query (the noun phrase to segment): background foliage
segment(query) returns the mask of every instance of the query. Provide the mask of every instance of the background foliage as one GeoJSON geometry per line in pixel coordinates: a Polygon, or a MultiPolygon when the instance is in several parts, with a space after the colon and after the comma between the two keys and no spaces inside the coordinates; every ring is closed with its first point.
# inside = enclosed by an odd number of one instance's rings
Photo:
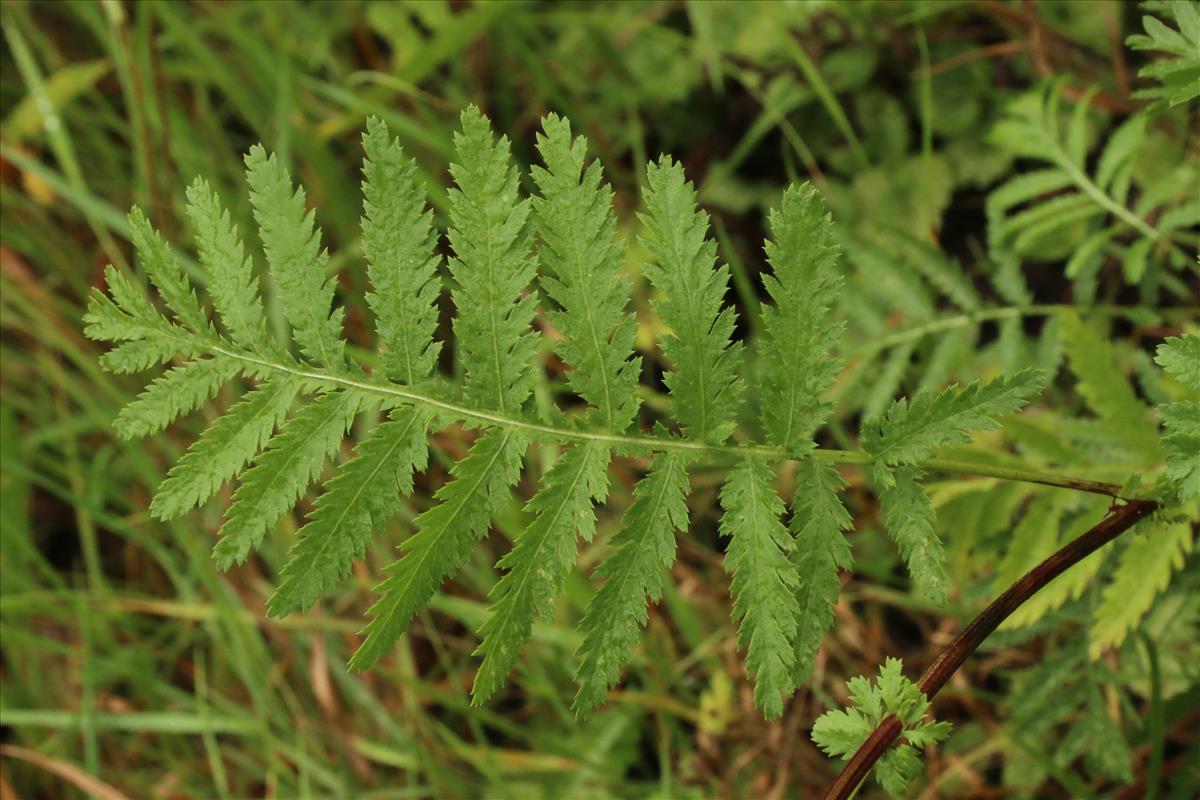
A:
{"type": "MultiPolygon", "coordinates": [[[[993,2],[467,4],[5,3],[0,176],[3,383],[0,387],[0,631],[3,635],[0,788],[24,796],[99,794],[105,787],[144,797],[657,796],[810,796],[835,768],[807,738],[815,717],[847,701],[845,680],[901,655],[913,675],[984,601],[1104,511],[1106,501],[1020,484],[942,479],[931,485],[951,581],[949,612],[912,595],[863,474],[846,469],[855,556],[812,680],[768,726],[757,712],[729,616],[728,582],[721,568],[716,474],[694,478],[689,533],[624,684],[592,719],[578,725],[568,709],[578,621],[593,589],[583,577],[603,555],[636,476],[616,469],[594,542],[583,547],[556,624],[538,626],[510,686],[482,709],[467,702],[485,599],[498,577],[492,565],[527,520],[516,496],[473,561],[420,618],[398,652],[367,675],[343,668],[381,568],[421,507],[406,507],[335,597],[308,614],[269,620],[263,607],[306,506],[268,538],[261,557],[223,574],[209,560],[221,504],[165,524],[148,515],[148,496],[196,432],[182,429],[148,444],[116,440],[111,421],[139,383],[103,373],[80,325],[85,295],[108,263],[133,267],[126,209],[135,202],[174,240],[186,234],[184,186],[201,174],[243,227],[251,221],[240,156],[261,140],[298,174],[325,232],[351,343],[369,344],[366,273],[358,243],[360,132],[368,114],[381,116],[415,157],[444,227],[449,146],[460,108],[476,102],[530,164],[538,118],[556,110],[588,136],[613,185],[623,228],[631,225],[643,164],[665,150],[680,159],[699,190],[733,277],[741,337],[761,326],[746,300],[763,294],[765,216],[788,182],[810,177],[832,207],[847,253],[843,316],[850,320],[825,443],[847,447],[860,419],[882,412],[895,394],[1039,366],[1057,376],[1040,406],[954,456],[1028,463],[1117,482],[1163,462],[1150,406],[1186,399],[1188,390],[1153,367],[1154,347],[1196,324],[1196,111],[1198,17],[1192,4],[993,2]]],[[[1194,797],[1200,752],[1200,580],[1193,522],[1183,519],[1152,535],[1128,537],[1077,566],[1024,609],[932,704],[955,727],[912,792],[918,796],[1194,797]]],[[[428,497],[467,446],[453,430],[439,435],[416,493],[428,497]]],[[[625,259],[643,332],[654,322],[639,273],[645,251],[631,238],[625,259]]]]}

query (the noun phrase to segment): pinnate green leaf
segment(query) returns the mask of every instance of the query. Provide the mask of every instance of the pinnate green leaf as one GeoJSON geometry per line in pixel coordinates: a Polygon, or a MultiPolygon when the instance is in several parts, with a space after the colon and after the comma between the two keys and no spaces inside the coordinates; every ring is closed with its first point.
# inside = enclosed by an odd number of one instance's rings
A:
{"type": "Polygon", "coordinates": [[[1147,406],[1138,399],[1130,383],[1117,367],[1117,356],[1107,337],[1085,322],[1072,310],[1065,310],[1059,313],[1060,330],[1070,369],[1077,379],[1077,389],[1093,412],[1121,438],[1145,453],[1147,461],[1159,456],[1157,432],[1150,418],[1147,406]]]}
{"type": "Polygon", "coordinates": [[[253,146],[245,159],[251,202],[272,277],[285,316],[292,327],[292,335],[302,354],[314,363],[336,369],[344,365],[344,345],[341,334],[344,311],[340,308],[331,311],[336,282],[328,273],[328,253],[321,248],[319,232],[315,228],[313,211],[306,211],[304,189],[293,187],[291,175],[274,154],[269,157],[262,146],[253,146]]]}
{"type": "Polygon", "coordinates": [[[196,333],[203,333],[209,329],[209,324],[183,268],[169,245],[153,227],[140,209],[135,207],[128,216],[131,237],[143,268],[157,289],[163,301],[181,324],[189,328],[196,333]]]}
{"type": "Polygon", "coordinates": [[[810,459],[800,463],[796,478],[797,493],[793,501],[791,529],[795,537],[795,545],[792,557],[799,580],[797,595],[799,614],[795,638],[794,676],[796,685],[803,685],[810,679],[814,660],[822,638],[833,622],[833,608],[840,593],[839,569],[850,569],[853,562],[850,546],[843,533],[850,529],[852,521],[839,496],[839,492],[845,485],[835,466],[826,462],[810,459]]]}
{"type": "Polygon", "coordinates": [[[565,576],[575,563],[577,535],[590,541],[595,527],[594,503],[602,501],[607,493],[607,450],[596,445],[584,444],[569,449],[545,475],[545,486],[525,507],[535,518],[515,541],[512,550],[497,563],[499,567],[508,569],[489,595],[492,605],[492,614],[479,630],[483,639],[475,654],[484,656],[473,685],[473,702],[478,705],[492,695],[502,684],[522,645],[529,638],[534,621],[551,617],[565,576]]]}
{"type": "Polygon", "coordinates": [[[888,466],[908,464],[930,457],[940,448],[969,442],[973,431],[997,429],[997,417],[1017,411],[1040,391],[1046,378],[1039,370],[1025,369],[1011,375],[1002,376],[986,383],[974,382],[962,388],[950,387],[937,394],[919,393],[909,402],[904,399],[894,401],[882,418],[865,424],[862,438],[864,447],[878,463],[888,466]]]}
{"type": "Polygon", "coordinates": [[[415,615],[426,604],[443,581],[457,572],[469,554],[471,546],[487,533],[493,516],[507,500],[508,492],[519,476],[524,443],[514,432],[496,428],[486,433],[473,444],[469,453],[451,469],[451,480],[435,493],[435,504],[416,519],[417,532],[402,544],[404,555],[387,568],[385,579],[375,588],[380,596],[368,612],[372,619],[362,632],[363,642],[350,661],[350,668],[357,670],[365,669],[385,655],[404,632],[415,615]]]}
{"type": "Polygon", "coordinates": [[[375,315],[380,344],[385,345],[385,371],[388,377],[413,385],[425,381],[435,369],[441,345],[433,340],[438,321],[437,303],[441,287],[436,271],[441,258],[435,252],[437,237],[415,162],[405,154],[397,141],[392,138],[385,123],[372,116],[363,135],[364,211],[362,222],[363,243],[372,289],[366,298],[375,315]]]}
{"type": "Polygon", "coordinates": [[[150,436],[164,429],[180,416],[195,410],[214,397],[223,384],[241,372],[242,364],[228,358],[207,358],[193,361],[177,367],[156,379],[133,401],[123,407],[112,425],[120,438],[131,439],[150,436]]]}
{"type": "Polygon", "coordinates": [[[719,496],[724,510],[720,526],[722,534],[730,539],[725,556],[725,570],[732,574],[731,590],[734,600],[733,617],[739,624],[739,645],[747,649],[747,671],[754,676],[756,704],[768,719],[778,717],[783,711],[782,697],[793,690],[792,676],[795,660],[794,643],[800,610],[797,600],[798,576],[790,555],[795,544],[781,520],[784,507],[772,485],[773,473],[766,464],[756,459],[746,459],[732,469],[719,496]]]}
{"type": "Polygon", "coordinates": [[[606,579],[593,597],[579,626],[585,638],[578,651],[580,662],[575,675],[579,687],[572,707],[581,718],[602,702],[608,691],[619,679],[621,671],[637,642],[640,628],[648,621],[647,598],[656,603],[661,597],[667,572],[675,557],[675,532],[687,528],[688,515],[686,501],[688,482],[685,460],[674,451],[657,456],[648,473],[635,487],[633,502],[624,516],[624,527],[612,541],[615,551],[599,568],[597,575],[606,579]]]}
{"type": "Polygon", "coordinates": [[[265,325],[266,318],[251,260],[245,253],[242,240],[228,212],[223,209],[215,191],[203,179],[197,178],[187,189],[187,215],[194,233],[200,261],[206,275],[208,292],[220,320],[234,343],[252,352],[265,354],[271,349],[265,325]]]}
{"type": "Polygon", "coordinates": [[[343,463],[316,502],[308,522],[300,531],[280,576],[280,582],[268,603],[268,613],[275,617],[306,610],[350,570],[352,563],[364,555],[373,533],[384,526],[398,508],[402,498],[411,492],[413,471],[423,468],[427,455],[426,432],[429,412],[421,408],[405,407],[393,411],[389,420],[379,425],[357,446],[355,457],[343,463]]]}
{"type": "Polygon", "coordinates": [[[378,402],[379,398],[350,391],[328,393],[302,407],[296,415],[285,423],[278,434],[242,478],[214,549],[214,556],[219,567],[224,569],[244,561],[251,550],[257,547],[266,533],[294,504],[299,496],[319,473],[328,459],[340,446],[354,418],[362,408],[378,402]]]}
{"type": "Polygon", "coordinates": [[[1149,50],[1168,54],[1173,57],[1152,60],[1139,71],[1139,76],[1158,80],[1162,86],[1137,93],[1143,97],[1163,97],[1173,106],[1190,102],[1200,95],[1200,13],[1194,3],[1183,0],[1173,0],[1154,5],[1176,28],[1171,27],[1155,16],[1145,15],[1142,19],[1144,33],[1128,37],[1127,45],[1135,50],[1149,50]]]}
{"type": "Polygon", "coordinates": [[[464,375],[464,399],[473,405],[505,412],[517,413],[532,391],[533,373],[529,366],[538,341],[530,327],[535,311],[535,295],[527,291],[537,270],[529,224],[530,201],[519,197],[517,172],[511,162],[508,138],[496,138],[487,119],[473,105],[461,114],[462,131],[455,134],[456,160],[449,168],[457,186],[449,191],[449,240],[455,255],[448,264],[455,283],[452,294],[457,312],[453,328],[464,375]]]}
{"type": "Polygon", "coordinates": [[[209,499],[224,482],[236,476],[265,444],[285,417],[297,394],[298,386],[295,381],[283,378],[258,386],[205,429],[171,470],[156,491],[150,509],[155,518],[168,520],[178,517],[209,499]]]}
{"type": "Polygon", "coordinates": [[[883,512],[889,534],[896,543],[906,564],[916,592],[926,599],[940,605],[946,602],[949,586],[949,581],[944,562],[944,547],[933,526],[935,513],[927,495],[917,480],[920,473],[913,467],[903,467],[895,471],[893,483],[882,491],[881,497],[883,512]]]}
{"type": "Polygon", "coordinates": [[[637,328],[633,316],[627,309],[630,283],[620,271],[625,252],[623,240],[617,237],[612,189],[603,183],[600,162],[586,160],[587,140],[581,136],[572,138],[569,122],[552,114],[543,119],[543,133],[537,137],[538,150],[546,167],[534,167],[533,175],[542,196],[533,198],[534,221],[539,243],[538,251],[545,271],[540,278],[541,286],[560,307],[547,312],[555,327],[563,334],[554,347],[572,368],[567,374],[567,384],[593,407],[606,430],[624,431],[637,413],[640,401],[635,391],[641,366],[641,358],[630,358],[637,328]]]}
{"type": "Polygon", "coordinates": [[[647,187],[643,198],[645,210],[640,214],[644,227],[643,241],[654,259],[644,271],[658,293],[652,305],[670,331],[660,344],[665,358],[674,368],[663,377],[670,391],[673,415],[686,436],[714,444],[725,442],[734,429],[744,387],[738,375],[742,352],[741,342],[730,342],[736,319],[735,309],[722,306],[729,279],[728,266],[716,266],[716,243],[707,236],[709,217],[697,208],[695,188],[685,179],[682,166],[665,156],[647,167],[647,187]]]}
{"type": "Polygon", "coordinates": [[[811,183],[785,191],[780,209],[770,213],[771,238],[765,248],[774,273],[763,280],[774,304],[763,307],[763,336],[759,350],[760,370],[758,396],[763,426],[770,440],[792,453],[812,447],[811,436],[830,410],[822,395],[840,371],[841,360],[832,353],[845,327],[830,311],[837,300],[842,281],[838,265],[840,253],[828,209],[811,183]]]}
{"type": "Polygon", "coordinates": [[[930,722],[926,718],[929,708],[929,701],[916,685],[903,676],[901,661],[889,657],[880,669],[877,681],[873,682],[859,675],[846,683],[853,703],[846,710],[829,710],[818,718],[812,730],[812,740],[828,755],[848,761],[877,726],[887,717],[895,715],[903,725],[901,737],[906,743],[895,746],[885,753],[877,765],[876,778],[891,797],[902,797],[910,781],[921,773],[921,762],[914,747],[927,747],[945,739],[950,733],[950,724],[942,722],[930,722]]]}
{"type": "Polygon", "coordinates": [[[1158,405],[1156,411],[1164,429],[1163,446],[1166,453],[1167,468],[1164,476],[1174,488],[1180,500],[1187,501],[1200,498],[1200,336],[1192,333],[1181,337],[1169,337],[1157,350],[1156,360],[1165,371],[1192,392],[1192,399],[1158,405]]]}
{"type": "Polygon", "coordinates": [[[1192,333],[1179,337],[1169,337],[1157,348],[1155,361],[1169,374],[1190,389],[1200,392],[1200,335],[1192,333]]]}
{"type": "Polygon", "coordinates": [[[1171,523],[1147,524],[1140,535],[1134,535],[1120,552],[1112,580],[1104,588],[1100,603],[1096,608],[1089,636],[1089,655],[1096,659],[1108,648],[1120,645],[1151,607],[1155,599],[1169,584],[1173,573],[1183,567],[1185,560],[1195,547],[1193,526],[1187,519],[1171,523]]]}

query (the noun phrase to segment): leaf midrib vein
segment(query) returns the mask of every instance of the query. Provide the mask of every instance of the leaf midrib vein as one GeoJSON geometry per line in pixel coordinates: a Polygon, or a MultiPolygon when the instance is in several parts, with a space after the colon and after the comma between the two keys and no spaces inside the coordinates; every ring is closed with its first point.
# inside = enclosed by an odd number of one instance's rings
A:
{"type": "MultiPolygon", "coordinates": [[[[246,363],[288,374],[301,379],[321,382],[402,399],[444,411],[460,418],[474,420],[508,430],[517,430],[554,439],[596,442],[615,448],[628,448],[655,451],[680,451],[709,454],[725,458],[759,456],[777,460],[801,460],[809,458],[846,464],[870,464],[874,460],[868,452],[819,448],[801,452],[793,452],[781,447],[750,444],[712,444],[689,439],[617,434],[567,428],[534,422],[434,398],[405,386],[370,382],[342,375],[324,373],[286,364],[230,349],[218,342],[208,341],[199,345],[211,353],[240,360],[246,363]]],[[[916,466],[927,470],[1019,481],[1066,488],[1114,497],[1122,497],[1120,485],[1062,475],[951,459],[932,458],[919,461],[916,466]]]]}

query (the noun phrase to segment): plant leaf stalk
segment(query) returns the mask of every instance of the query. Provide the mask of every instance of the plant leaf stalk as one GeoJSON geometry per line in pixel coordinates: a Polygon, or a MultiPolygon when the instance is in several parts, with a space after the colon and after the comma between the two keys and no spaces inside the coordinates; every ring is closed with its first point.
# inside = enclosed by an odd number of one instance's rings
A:
{"type": "MultiPolygon", "coordinates": [[[[678,450],[701,453],[713,458],[740,458],[758,456],[781,460],[795,458],[815,458],[845,464],[869,464],[873,460],[868,452],[819,448],[801,453],[793,453],[779,447],[746,444],[716,445],[688,439],[641,435],[626,435],[556,426],[494,411],[477,409],[425,393],[413,387],[309,368],[298,364],[289,364],[238,351],[214,342],[203,342],[202,346],[213,354],[241,360],[254,371],[272,370],[319,385],[349,389],[378,394],[405,402],[415,403],[465,419],[510,430],[518,430],[564,441],[592,441],[620,449],[652,451],[678,450]]],[[[1048,485],[1119,498],[1122,487],[1116,484],[1024,469],[958,460],[934,458],[918,462],[917,467],[927,470],[1048,485]]]]}
{"type": "MultiPolygon", "coordinates": [[[[1158,509],[1158,503],[1151,500],[1133,500],[1115,508],[1099,523],[1057,551],[1020,578],[976,617],[924,672],[917,683],[926,696],[932,698],[991,633],[1021,605],[1063,572],[1131,528],[1138,522],[1158,509]]],[[[848,800],[875,764],[902,733],[902,723],[894,716],[889,716],[881,722],[846,764],[824,795],[825,800],[848,800]]]]}

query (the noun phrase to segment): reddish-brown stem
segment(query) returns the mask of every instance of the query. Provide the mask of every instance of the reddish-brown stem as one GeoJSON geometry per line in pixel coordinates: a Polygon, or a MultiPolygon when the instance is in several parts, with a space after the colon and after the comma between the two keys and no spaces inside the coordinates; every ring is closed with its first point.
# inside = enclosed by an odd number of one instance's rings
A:
{"type": "MultiPolygon", "coordinates": [[[[1158,508],[1158,504],[1149,500],[1133,500],[1114,510],[1098,524],[1054,553],[1019,579],[977,616],[924,672],[917,683],[919,687],[930,699],[939,691],[964,662],[1001,623],[1034,594],[1070,567],[1126,531],[1158,508]]],[[[881,722],[848,762],[824,796],[826,800],[847,800],[875,763],[898,738],[903,727],[896,717],[890,716],[881,722]]]]}

